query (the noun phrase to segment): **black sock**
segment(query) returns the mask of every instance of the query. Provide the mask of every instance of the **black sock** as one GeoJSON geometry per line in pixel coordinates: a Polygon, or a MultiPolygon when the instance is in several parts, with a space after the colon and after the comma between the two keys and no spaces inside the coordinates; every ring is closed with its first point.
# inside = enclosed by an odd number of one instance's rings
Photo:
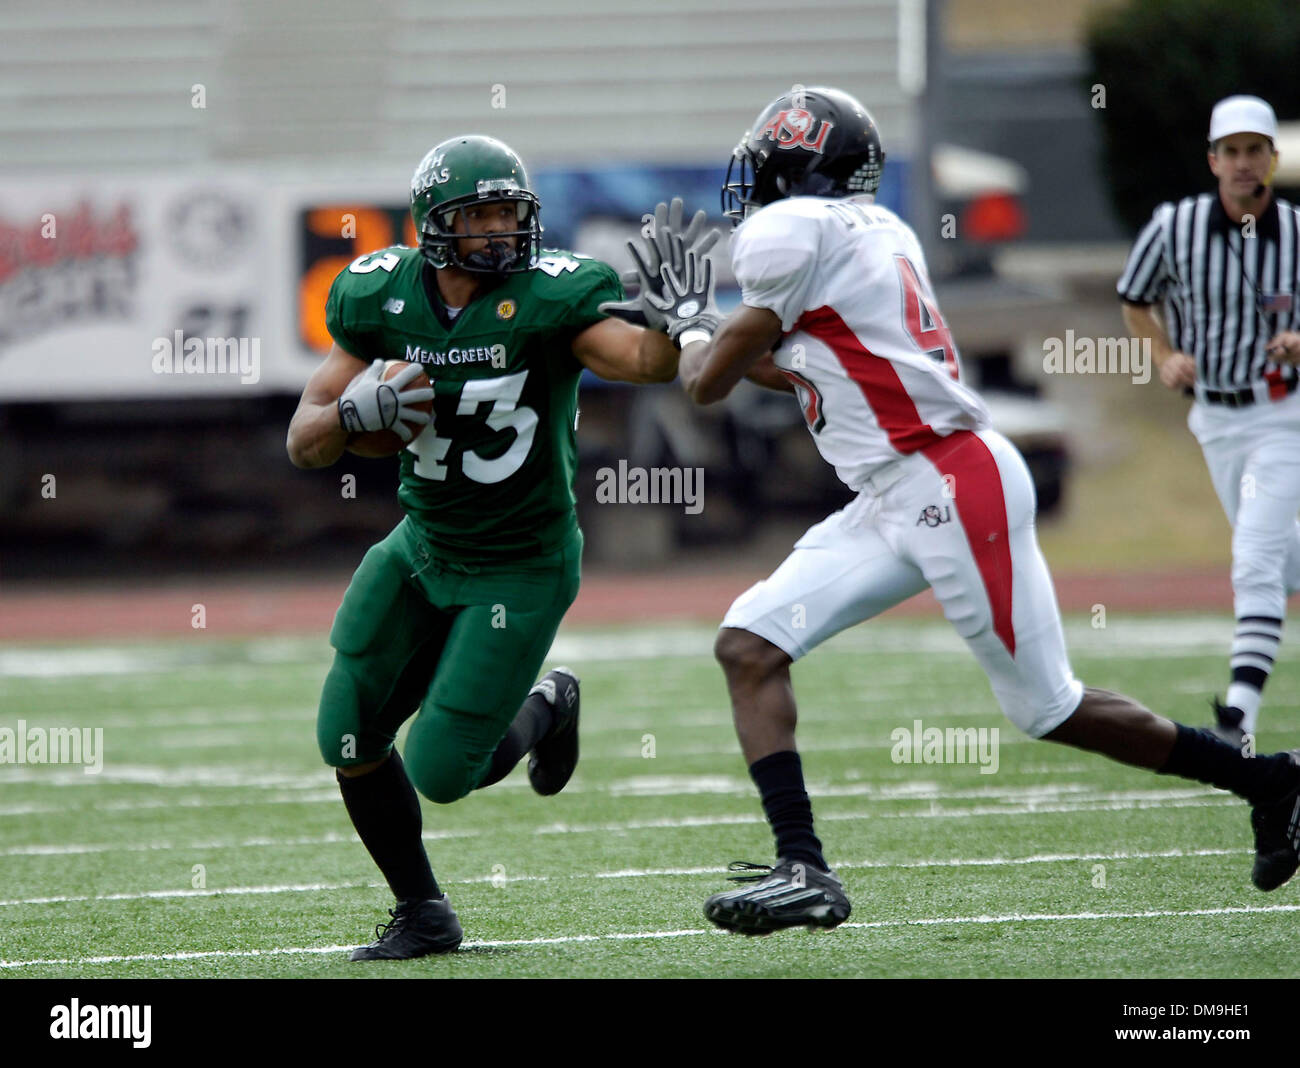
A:
{"type": "Polygon", "coordinates": [[[1293,787],[1297,773],[1295,765],[1286,753],[1261,756],[1246,756],[1237,748],[1219,739],[1207,730],[1190,728],[1176,722],[1177,736],[1166,765],[1158,770],[1162,774],[1173,774],[1228,790],[1243,798],[1253,805],[1278,799],[1293,787]]]}
{"type": "Polygon", "coordinates": [[[779,858],[809,863],[824,871],[830,869],[823,856],[821,844],[814,833],[811,805],[804,784],[800,756],[795,751],[782,751],[760,759],[750,766],[749,772],[759,790],[764,810],[776,839],[776,851],[779,858]]]}
{"type": "Polygon", "coordinates": [[[343,800],[356,831],[399,901],[433,899],[441,896],[421,839],[422,819],[418,796],[404,769],[400,756],[395,747],[385,762],[369,774],[352,777],[337,774],[343,800]]]}
{"type": "Polygon", "coordinates": [[[485,777],[478,785],[479,789],[489,786],[501,780],[512,770],[522,757],[530,751],[551,727],[553,710],[541,693],[528,695],[507,732],[495,751],[485,777]]]}

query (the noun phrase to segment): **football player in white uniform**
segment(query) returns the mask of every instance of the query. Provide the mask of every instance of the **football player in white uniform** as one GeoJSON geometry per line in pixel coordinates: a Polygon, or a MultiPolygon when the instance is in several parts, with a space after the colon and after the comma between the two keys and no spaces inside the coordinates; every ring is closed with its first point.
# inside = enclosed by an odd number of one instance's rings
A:
{"type": "Polygon", "coordinates": [[[1300,866],[1300,766],[1290,753],[1250,758],[1211,734],[1166,720],[1124,695],[1081,685],[1072,675],[1051,579],[1036,539],[1034,488],[1020,453],[994,429],[979,397],[963,383],[958,353],[935,301],[918,238],[892,211],[873,203],[885,159],[875,125],[861,103],[837,89],[809,88],[782,95],[767,106],[736,149],[723,191],[725,212],[739,223],[730,249],[743,304],[723,321],[712,301],[712,265],[699,243],[673,237],[663,212],[647,258],[637,257],[646,319],[680,343],[682,385],[702,405],[723,399],[743,377],[796,393],[818,450],[857,497],[850,505],[809,529],[775,573],[737,598],[723,621],[714,651],[725,673],[741,747],[776,839],[777,865],[740,865],[752,885],[709,897],[704,914],[722,928],[754,935],[796,925],[834,927],[850,915],[850,900],[822,854],[795,744],[796,709],[788,667],[826,639],[930,587],[986,672],[1005,715],[1029,734],[1231,790],[1251,803],[1256,850],[1252,880],[1263,891],[1282,885],[1300,866]]]}

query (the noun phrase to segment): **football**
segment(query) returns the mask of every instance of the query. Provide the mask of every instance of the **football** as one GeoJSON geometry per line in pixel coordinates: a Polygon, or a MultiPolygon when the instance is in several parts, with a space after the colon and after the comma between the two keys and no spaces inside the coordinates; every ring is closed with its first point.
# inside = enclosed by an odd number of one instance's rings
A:
{"type": "MultiPolygon", "coordinates": [[[[373,458],[396,455],[408,444],[392,429],[369,432],[359,432],[351,436],[346,447],[351,452],[364,457],[373,458]]],[[[385,365],[383,375],[385,381],[390,380],[411,364],[400,360],[388,360],[385,365]]],[[[402,392],[429,387],[428,375],[414,378],[402,392]]],[[[432,401],[423,401],[411,405],[414,409],[428,413],[432,413],[432,401]]],[[[424,427],[414,424],[406,424],[417,436],[424,427]]]]}

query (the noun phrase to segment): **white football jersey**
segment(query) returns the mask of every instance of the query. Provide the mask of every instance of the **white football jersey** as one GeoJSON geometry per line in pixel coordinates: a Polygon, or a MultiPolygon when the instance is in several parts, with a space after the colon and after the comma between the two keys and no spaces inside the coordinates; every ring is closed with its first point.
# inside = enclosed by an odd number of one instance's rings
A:
{"type": "Polygon", "coordinates": [[[992,425],[981,399],[962,382],[958,353],[936,304],[919,243],[913,231],[896,214],[864,197],[837,199],[794,197],[772,203],[746,219],[735,232],[732,245],[733,268],[746,306],[769,309],[780,317],[784,336],[773,357],[778,368],[793,382],[817,448],[849,488],[861,491],[864,479],[874,470],[958,430],[980,431],[992,425]]]}

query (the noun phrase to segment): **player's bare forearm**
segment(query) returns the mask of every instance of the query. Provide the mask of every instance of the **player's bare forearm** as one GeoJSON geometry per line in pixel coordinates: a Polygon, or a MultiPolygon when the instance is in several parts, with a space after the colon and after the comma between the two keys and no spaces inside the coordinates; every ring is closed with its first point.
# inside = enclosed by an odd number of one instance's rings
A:
{"type": "Polygon", "coordinates": [[[330,466],[337,461],[345,450],[348,433],[339,423],[337,401],[326,405],[313,405],[301,403],[290,424],[287,442],[287,450],[291,461],[296,467],[310,469],[330,466]]]}
{"type": "Polygon", "coordinates": [[[643,328],[638,355],[643,382],[671,382],[678,374],[680,352],[666,334],[643,328]]]}
{"type": "Polygon", "coordinates": [[[773,355],[769,352],[759,358],[750,368],[745,375],[745,379],[761,387],[772,390],[789,393],[794,393],[794,386],[775,364],[773,355]]]}
{"type": "Polygon", "coordinates": [[[595,375],[608,381],[642,384],[670,382],[677,376],[678,351],[666,335],[611,317],[590,326],[575,338],[572,347],[573,356],[595,375]]]}
{"type": "Polygon", "coordinates": [[[694,342],[683,350],[679,370],[686,393],[698,404],[709,404],[725,398],[732,390],[778,342],[781,336],[781,321],[773,311],[741,305],[723,323],[715,335],[707,342],[694,342]]]}
{"type": "Polygon", "coordinates": [[[337,461],[346,447],[348,433],[339,422],[337,402],[351,381],[366,369],[367,363],[336,345],[308,381],[289,427],[286,446],[290,460],[297,467],[310,469],[329,466],[337,461]]]}

